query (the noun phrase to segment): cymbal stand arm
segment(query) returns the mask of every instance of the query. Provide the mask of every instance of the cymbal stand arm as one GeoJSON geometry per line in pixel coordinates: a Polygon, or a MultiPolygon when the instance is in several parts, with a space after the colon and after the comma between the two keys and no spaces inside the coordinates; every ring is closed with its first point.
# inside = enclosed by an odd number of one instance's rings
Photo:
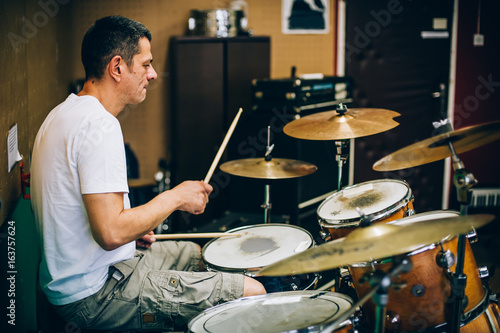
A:
{"type": "Polygon", "coordinates": [[[343,165],[345,164],[348,157],[347,148],[346,150],[347,145],[346,140],[342,140],[340,141],[335,141],[336,151],[337,151],[336,156],[336,160],[338,167],[338,175],[337,190],[341,191],[342,187],[342,173],[343,165]]]}
{"type": "Polygon", "coordinates": [[[321,333],[329,333],[339,328],[339,325],[349,319],[354,314],[356,310],[373,297],[374,302],[377,306],[377,317],[376,321],[375,332],[379,333],[383,333],[385,328],[385,309],[388,299],[388,291],[392,283],[392,278],[401,273],[408,273],[413,267],[411,260],[405,255],[402,255],[393,257],[393,266],[386,272],[379,270],[375,271],[369,278],[369,281],[372,288],[369,292],[356,302],[350,309],[343,313],[331,324],[324,329],[321,333]],[[379,316],[380,312],[384,315],[379,316]]]}
{"type": "Polygon", "coordinates": [[[264,205],[263,203],[261,207],[264,208],[264,223],[271,223],[271,215],[270,210],[271,212],[272,205],[270,201],[270,186],[271,185],[267,184],[265,186],[265,200],[264,205]]]}
{"type": "MultiPolygon", "coordinates": [[[[452,273],[451,290],[451,297],[454,298],[451,316],[450,326],[450,332],[459,332],[461,319],[463,312],[463,301],[465,297],[465,290],[467,282],[467,277],[464,273],[465,250],[467,238],[465,234],[458,235],[456,267],[455,273],[452,273]]],[[[471,188],[478,182],[473,175],[465,169],[464,165],[457,155],[452,143],[448,142],[452,155],[452,162],[455,172],[453,181],[456,189],[458,202],[460,203],[460,215],[468,215],[468,208],[471,198],[471,188]]]]}

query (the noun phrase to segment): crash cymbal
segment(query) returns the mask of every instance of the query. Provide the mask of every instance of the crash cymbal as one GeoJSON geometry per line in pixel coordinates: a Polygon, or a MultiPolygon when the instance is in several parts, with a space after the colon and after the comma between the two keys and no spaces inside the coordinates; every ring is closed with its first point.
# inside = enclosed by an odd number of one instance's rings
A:
{"type": "Polygon", "coordinates": [[[448,143],[451,142],[457,154],[463,153],[499,139],[500,139],[500,121],[472,126],[453,131],[447,132],[434,136],[401,149],[379,160],[373,165],[373,169],[377,171],[388,171],[404,169],[426,164],[447,158],[453,156],[448,143]]]}
{"type": "Polygon", "coordinates": [[[253,159],[243,159],[226,162],[221,165],[220,169],[225,172],[233,175],[251,178],[268,179],[277,179],[292,178],[304,176],[314,173],[317,169],[317,167],[310,163],[296,160],[279,158],[273,158],[269,161],[267,161],[263,158],[257,158],[253,159]]]}
{"type": "Polygon", "coordinates": [[[448,236],[453,236],[467,232],[474,228],[481,227],[494,219],[494,215],[484,214],[472,215],[442,218],[426,221],[404,226],[400,226],[380,223],[363,228],[357,228],[344,238],[320,245],[284,259],[265,267],[258,273],[263,276],[279,276],[318,272],[357,263],[386,258],[395,255],[407,253],[426,245],[439,242],[448,236]]]}
{"type": "Polygon", "coordinates": [[[329,111],[313,114],[294,120],[286,125],[283,130],[288,136],[294,137],[299,139],[316,140],[333,140],[348,139],[366,136],[386,131],[391,129],[399,125],[393,118],[401,115],[397,112],[383,109],[359,108],[347,109],[347,112],[329,111]]]}

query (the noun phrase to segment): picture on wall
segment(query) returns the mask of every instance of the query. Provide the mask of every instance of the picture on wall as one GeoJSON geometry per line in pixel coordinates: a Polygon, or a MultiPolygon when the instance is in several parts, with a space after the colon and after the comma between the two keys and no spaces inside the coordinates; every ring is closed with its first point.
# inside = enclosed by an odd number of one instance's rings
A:
{"type": "Polygon", "coordinates": [[[329,32],[329,0],[282,0],[282,33],[287,34],[325,34],[329,32]]]}

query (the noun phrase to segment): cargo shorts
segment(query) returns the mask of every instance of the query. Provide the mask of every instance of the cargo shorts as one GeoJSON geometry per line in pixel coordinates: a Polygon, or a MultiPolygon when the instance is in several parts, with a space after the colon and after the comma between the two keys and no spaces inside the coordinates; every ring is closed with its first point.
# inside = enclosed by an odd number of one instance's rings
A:
{"type": "Polygon", "coordinates": [[[148,250],[136,251],[134,258],[116,264],[110,267],[108,280],[99,292],[79,301],[66,305],[55,307],[57,312],[69,323],[77,328],[108,330],[185,330],[190,320],[204,310],[218,304],[243,297],[243,275],[218,272],[197,272],[201,258],[199,250],[194,242],[154,242],[148,250]]]}

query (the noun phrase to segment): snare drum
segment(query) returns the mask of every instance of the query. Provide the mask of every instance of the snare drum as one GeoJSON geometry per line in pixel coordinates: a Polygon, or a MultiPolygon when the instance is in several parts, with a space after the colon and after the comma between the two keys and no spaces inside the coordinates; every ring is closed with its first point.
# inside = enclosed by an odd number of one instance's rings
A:
{"type": "Polygon", "coordinates": [[[254,278],[262,283],[268,293],[297,290],[305,290],[314,287],[318,279],[318,275],[314,273],[290,276],[272,277],[254,277],[255,273],[264,267],[315,246],[313,238],[309,232],[299,227],[285,224],[263,224],[261,225],[246,226],[230,230],[228,233],[242,233],[241,237],[222,237],[211,240],[203,247],[202,256],[208,270],[232,273],[241,273],[254,278]]]}
{"type": "Polygon", "coordinates": [[[332,240],[344,237],[359,226],[361,219],[360,215],[356,208],[358,208],[366,215],[374,215],[373,222],[389,222],[406,216],[413,215],[413,195],[411,190],[407,183],[402,181],[390,179],[382,179],[362,183],[347,187],[335,193],[327,198],[318,208],[317,213],[321,228],[328,231],[332,240]]]}
{"type": "MultiPolygon", "coordinates": [[[[389,298],[386,308],[386,328],[391,331],[398,332],[427,330],[446,323],[452,307],[450,270],[454,272],[455,263],[448,269],[445,264],[440,264],[445,251],[450,251],[456,258],[458,237],[448,238],[438,243],[418,247],[407,255],[412,262],[413,266],[412,270],[393,279],[393,284],[388,294],[389,298]]],[[[470,314],[481,313],[485,309],[480,307],[486,305],[488,293],[482,283],[474,256],[468,240],[465,249],[464,272],[467,276],[467,284],[465,290],[465,295],[468,303],[464,310],[470,314]]],[[[360,298],[370,291],[369,283],[360,283],[360,279],[376,270],[388,270],[392,264],[390,258],[365,263],[353,264],[349,268],[356,293],[360,298]]],[[[450,217],[457,217],[460,213],[453,211],[435,211],[418,214],[387,223],[401,226],[431,220],[450,217]]],[[[375,323],[375,305],[371,300],[363,305],[363,313],[369,323],[375,323]]]]}
{"type": "MultiPolygon", "coordinates": [[[[327,325],[334,322],[340,315],[351,308],[353,303],[349,297],[339,293],[315,291],[292,291],[246,297],[215,306],[204,311],[190,321],[188,325],[189,332],[196,333],[219,333],[250,332],[268,333],[289,332],[322,332],[327,325]]],[[[352,330],[354,320],[348,320],[340,324],[338,332],[348,332],[352,330]]]]}

